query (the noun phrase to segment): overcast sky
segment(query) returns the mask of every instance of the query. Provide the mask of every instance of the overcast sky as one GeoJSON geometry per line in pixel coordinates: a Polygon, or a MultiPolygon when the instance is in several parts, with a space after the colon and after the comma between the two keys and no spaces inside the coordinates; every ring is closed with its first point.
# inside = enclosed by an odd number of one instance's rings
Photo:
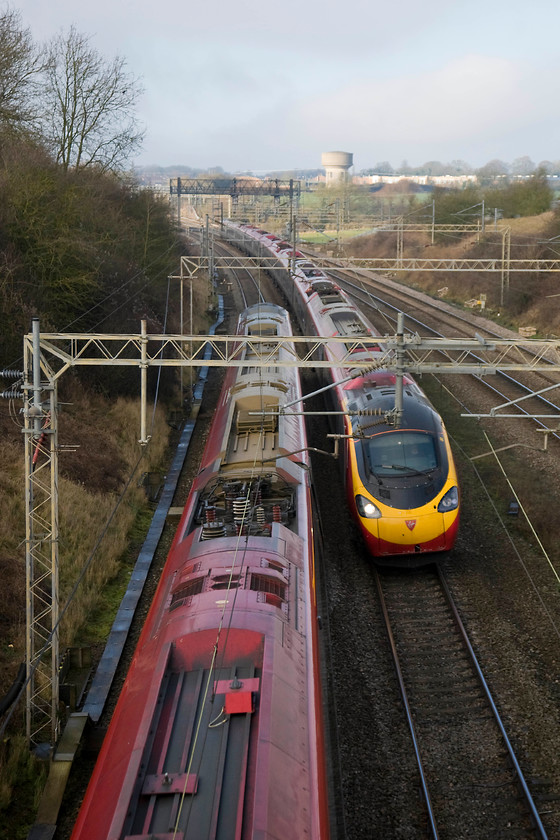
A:
{"type": "Polygon", "coordinates": [[[74,24],[108,60],[122,55],[131,74],[141,77],[145,91],[137,109],[147,134],[136,164],[185,165],[200,168],[220,166],[229,171],[319,168],[322,151],[339,150],[353,152],[355,172],[387,159],[396,167],[405,159],[411,166],[432,160],[462,159],[477,167],[496,157],[509,162],[526,154],[536,162],[560,159],[560,2],[554,0],[401,0],[397,3],[377,0],[287,0],[283,2],[207,0],[195,3],[176,0],[21,0],[7,4],[20,12],[36,41],[42,42],[74,24]]]}

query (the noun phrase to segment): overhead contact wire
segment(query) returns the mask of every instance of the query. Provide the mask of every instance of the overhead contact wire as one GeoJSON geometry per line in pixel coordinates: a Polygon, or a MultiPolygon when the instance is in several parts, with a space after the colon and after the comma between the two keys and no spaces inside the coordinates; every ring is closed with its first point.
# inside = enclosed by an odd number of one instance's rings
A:
{"type": "Polygon", "coordinates": [[[496,451],[492,445],[486,432],[484,432],[484,436],[505,479],[515,499],[519,506],[532,533],[556,579],[557,583],[560,583],[560,578],[540,538],[535,529],[523,504],[511,482],[500,460],[496,451]]]}
{"type": "MultiPolygon", "coordinates": [[[[516,556],[533,590],[535,595],[550,623],[556,636],[560,639],[560,630],[557,626],[555,620],[544,602],[542,597],[531,575],[516,546],[510,533],[507,529],[493,499],[492,498],[475,464],[470,460],[468,455],[455,438],[450,435],[449,436],[453,443],[465,459],[469,462],[479,481],[480,485],[488,500],[516,556]]],[[[505,476],[519,505],[523,510],[525,516],[527,516],[517,494],[514,490],[509,479],[505,476]]],[[[438,379],[439,384],[452,398],[457,399],[453,393],[438,379]]],[[[497,456],[489,441],[488,444],[491,448],[497,461],[497,456]]],[[[462,406],[468,411],[467,407],[459,401],[462,406]]],[[[558,581],[558,576],[553,568],[553,570],[558,581]]],[[[545,552],[548,562],[550,563],[548,556],[545,552]]],[[[538,539],[539,545],[543,545],[538,539]]]]}

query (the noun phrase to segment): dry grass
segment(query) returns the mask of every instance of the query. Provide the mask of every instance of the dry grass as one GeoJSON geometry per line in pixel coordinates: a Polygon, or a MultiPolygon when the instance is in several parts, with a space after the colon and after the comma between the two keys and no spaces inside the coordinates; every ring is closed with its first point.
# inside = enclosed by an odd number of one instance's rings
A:
{"type": "MultiPolygon", "coordinates": [[[[535,326],[538,335],[551,337],[560,335],[560,296],[557,275],[542,275],[511,272],[509,285],[502,289],[500,273],[466,272],[441,272],[418,272],[399,275],[399,280],[434,295],[443,287],[447,287],[446,299],[460,305],[472,299],[479,299],[483,293],[487,300],[485,315],[514,330],[524,326],[535,326]]],[[[502,233],[489,224],[483,235],[438,234],[432,246],[430,235],[418,233],[404,233],[404,256],[427,258],[502,258],[502,233]]],[[[538,216],[504,220],[499,226],[511,226],[511,259],[532,258],[541,254],[539,240],[546,236],[555,214],[550,211],[538,216]]],[[[385,232],[373,235],[357,237],[345,245],[345,252],[356,257],[396,257],[397,234],[385,232]]]]}
{"type": "MultiPolygon", "coordinates": [[[[79,475],[59,477],[59,555],[61,608],[66,599],[101,535],[129,476],[141,453],[138,443],[139,417],[138,405],[134,400],[118,398],[113,404],[97,396],[96,409],[104,415],[104,425],[90,430],[88,444],[83,451],[79,475]],[[106,477],[109,485],[119,485],[110,492],[99,487],[91,489],[87,470],[97,471],[97,465],[85,453],[96,449],[106,457],[119,453],[112,463],[118,474],[106,477]]],[[[1,447],[3,469],[0,478],[2,513],[0,520],[0,566],[3,574],[5,599],[1,615],[2,636],[0,651],[1,678],[0,692],[4,693],[10,685],[18,665],[24,659],[25,623],[25,560],[24,529],[25,515],[22,441],[4,440],[1,447]]],[[[90,569],[61,628],[61,647],[71,643],[84,617],[97,603],[105,583],[117,573],[119,559],[127,545],[127,537],[139,510],[146,506],[145,492],[139,483],[142,473],[153,469],[160,464],[168,442],[169,431],[163,408],[157,407],[152,438],[133,480],[96,553],[90,569]]],[[[92,397],[87,393],[83,399],[86,409],[92,397]]],[[[72,424],[67,420],[67,430],[71,434],[72,424]]]]}
{"type": "MultiPolygon", "coordinates": [[[[10,805],[12,794],[12,788],[9,782],[9,778],[18,778],[18,790],[27,792],[28,796],[22,796],[23,801],[28,800],[30,808],[34,810],[39,805],[39,800],[46,777],[46,767],[35,758],[29,751],[26,739],[20,735],[4,740],[0,745],[0,788],[0,814],[10,805]]],[[[2,834],[6,837],[14,837],[15,835],[2,834]]],[[[22,801],[22,807],[26,808],[22,801]]]]}
{"type": "Polygon", "coordinates": [[[522,236],[540,236],[544,233],[546,229],[551,223],[554,217],[554,211],[548,211],[537,216],[527,217],[522,217],[511,219],[507,219],[499,224],[510,227],[513,235],[522,236]]]}
{"type": "MultiPolygon", "coordinates": [[[[156,411],[149,404],[147,422],[151,439],[132,481],[128,481],[141,453],[139,400],[131,398],[110,399],[84,386],[71,371],[60,382],[59,442],[61,446],[75,445],[75,451],[61,450],[59,461],[59,549],[60,609],[64,606],[86,564],[88,569],[61,624],[61,650],[75,641],[89,616],[102,604],[107,583],[118,576],[131,533],[149,520],[151,512],[141,480],[143,473],[165,468],[170,429],[166,421],[166,408],[160,403],[156,411]],[[127,483],[128,487],[123,501],[106,529],[106,524],[127,483]]],[[[18,408],[4,403],[0,408],[0,574],[3,584],[0,617],[0,697],[7,692],[25,655],[25,518],[23,444],[18,408]]],[[[15,819],[18,827],[5,836],[25,838],[44,779],[44,769],[29,753],[25,737],[20,734],[24,722],[21,702],[10,724],[10,737],[0,747],[0,809],[6,824],[15,819]],[[12,793],[17,785],[17,803],[12,793]]],[[[193,285],[193,332],[207,333],[211,303],[207,280],[198,279],[193,285]]],[[[174,313],[170,313],[168,332],[178,332],[178,294],[174,313]]],[[[170,374],[165,397],[172,405],[174,393],[170,374]]],[[[185,304],[185,324],[190,324],[187,293],[185,304]]]]}
{"type": "MultiPolygon", "coordinates": [[[[71,644],[84,619],[98,604],[105,584],[118,573],[120,559],[128,544],[128,536],[138,513],[146,507],[145,491],[140,485],[142,473],[155,468],[161,463],[168,441],[168,429],[162,407],[157,408],[152,438],[134,477],[126,492],[126,501],[120,507],[106,530],[106,526],[120,493],[92,492],[85,486],[79,487],[69,481],[60,481],[60,570],[60,586],[63,604],[103,532],[103,538],[73,603],[66,616],[61,629],[61,648],[71,644]]],[[[115,445],[127,466],[127,477],[141,454],[137,440],[139,435],[139,415],[137,402],[119,398],[111,408],[107,420],[111,432],[109,443],[115,445]]]]}

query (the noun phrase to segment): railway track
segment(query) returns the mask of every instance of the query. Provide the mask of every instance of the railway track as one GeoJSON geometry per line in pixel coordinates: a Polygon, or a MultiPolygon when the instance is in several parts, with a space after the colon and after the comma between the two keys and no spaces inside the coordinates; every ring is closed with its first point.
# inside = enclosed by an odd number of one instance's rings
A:
{"type": "MultiPolygon", "coordinates": [[[[421,780],[423,808],[428,837],[453,840],[465,837],[490,838],[547,838],[545,831],[511,744],[441,571],[435,566],[417,573],[396,574],[374,572],[421,780]]],[[[422,818],[411,815],[412,820],[420,822],[422,818]]]]}
{"type": "MultiPolygon", "coordinates": [[[[265,286],[267,293],[272,285],[268,278],[254,277],[253,273],[246,269],[240,269],[230,268],[228,271],[228,278],[235,283],[242,300],[242,308],[246,308],[256,303],[262,302],[266,299],[263,293],[262,279],[265,279],[265,286]]],[[[216,240],[214,245],[216,256],[239,256],[239,251],[228,243],[221,240],[216,240]]]]}
{"type": "MultiPolygon", "coordinates": [[[[481,319],[474,320],[438,301],[433,301],[427,296],[392,283],[386,286],[380,278],[348,278],[347,273],[335,272],[336,280],[358,301],[381,332],[388,325],[395,326],[397,313],[403,311],[405,315],[405,328],[424,336],[444,338],[443,328],[447,337],[473,337],[473,330],[487,338],[503,337],[503,333],[493,330],[481,319]]],[[[560,383],[557,374],[547,375],[543,373],[530,372],[512,376],[502,372],[490,377],[471,376],[480,385],[475,400],[465,406],[473,413],[486,413],[498,406],[510,404],[499,412],[503,415],[524,417],[534,416],[536,427],[543,429],[550,426],[550,420],[560,420],[560,389],[555,390],[560,383]],[[539,390],[548,389],[545,394],[535,395],[539,390]]],[[[537,435],[533,443],[537,447],[543,446],[537,435]]],[[[483,361],[472,354],[473,362],[483,361]]],[[[526,350],[527,358],[529,363],[530,350],[526,350]]]]}
{"type": "MultiPolygon", "coordinates": [[[[422,810],[418,817],[424,828],[423,832],[392,831],[400,814],[406,813],[403,804],[395,805],[395,787],[403,777],[403,753],[395,760],[399,763],[392,769],[382,762],[378,772],[373,772],[370,763],[371,753],[379,750],[379,740],[364,746],[364,764],[357,765],[361,742],[365,741],[363,720],[368,719],[368,739],[373,717],[382,718],[380,710],[384,702],[389,707],[391,702],[386,683],[380,675],[379,662],[372,668],[370,655],[382,649],[375,637],[370,640],[372,625],[376,620],[377,602],[374,591],[362,600],[376,602],[371,611],[361,610],[359,616],[355,614],[356,591],[363,580],[369,578],[360,553],[353,553],[348,543],[342,539],[341,511],[345,501],[333,494],[333,483],[339,480],[333,475],[323,488],[329,497],[334,496],[335,500],[331,513],[335,533],[331,535],[332,551],[340,561],[344,569],[344,583],[336,581],[334,586],[349,585],[349,591],[347,602],[342,603],[342,595],[336,592],[333,601],[338,612],[332,628],[335,638],[339,632],[345,645],[347,640],[339,629],[348,615],[347,631],[356,632],[355,627],[358,621],[364,636],[352,636],[353,644],[343,650],[342,661],[338,666],[341,698],[340,718],[334,722],[335,733],[347,740],[352,724],[356,731],[346,748],[347,762],[337,773],[342,776],[347,799],[346,822],[343,806],[339,805],[337,840],[344,836],[351,840],[370,840],[372,836],[387,837],[418,838],[426,836],[426,810],[422,810]],[[364,692],[364,681],[369,677],[378,696],[364,692]],[[363,701],[361,718],[356,708],[357,700],[363,701]],[[354,685],[350,673],[354,667],[358,671],[354,685]],[[354,577],[346,582],[349,567],[354,577]],[[372,806],[375,796],[379,803],[374,811],[372,806]],[[350,694],[354,695],[352,706],[347,702],[350,694]],[[394,822],[389,812],[397,815],[394,822]]],[[[454,819],[453,825],[464,827],[454,835],[439,817],[440,837],[460,840],[464,837],[494,838],[503,836],[498,832],[485,831],[469,833],[471,822],[454,819]]],[[[527,830],[511,826],[502,835],[509,837],[539,837],[531,827],[527,830]]],[[[336,671],[336,652],[326,666],[328,671],[336,671]]],[[[527,819],[525,806],[517,804],[521,818],[527,819]]],[[[432,780],[431,793],[434,804],[439,802],[432,780]]],[[[473,799],[479,799],[479,789],[474,786],[471,790],[473,799]]],[[[406,801],[406,807],[417,799],[414,792],[406,801]]],[[[326,608],[323,613],[324,633],[328,617],[326,608]]],[[[391,731],[391,752],[394,747],[394,733],[391,731]]],[[[335,468],[327,458],[327,466],[335,468]]]]}
{"type": "MultiPolygon", "coordinates": [[[[275,288],[265,271],[259,272],[257,278],[249,269],[235,268],[227,268],[227,280],[235,287],[234,296],[239,299],[238,309],[240,311],[256,303],[267,300],[274,301],[278,296],[275,292],[275,288]]],[[[240,256],[240,251],[226,241],[215,237],[213,244],[214,253],[215,257],[226,256],[240,256]]],[[[190,237],[200,248],[202,243],[202,231],[197,229],[190,232],[190,237]]]]}
{"type": "MultiPolygon", "coordinates": [[[[404,631],[394,631],[403,655],[402,668],[409,689],[412,721],[417,722],[418,752],[422,758],[434,827],[427,818],[429,807],[418,803],[418,774],[404,715],[394,715],[399,702],[377,598],[371,576],[371,567],[340,514],[345,500],[340,496],[335,466],[325,461],[314,463],[314,479],[321,489],[324,526],[326,530],[325,551],[329,613],[333,650],[329,665],[335,709],[335,729],[341,741],[342,800],[340,806],[348,840],[367,840],[375,836],[417,840],[428,836],[455,840],[547,836],[517,782],[521,777],[492,713],[492,705],[474,676],[475,668],[458,642],[459,669],[446,675],[440,662],[440,644],[453,646],[457,630],[451,617],[440,633],[422,619],[429,599],[424,593],[411,611],[416,624],[408,631],[411,647],[403,648],[404,631]],[[432,678],[423,710],[418,687],[432,678]],[[410,663],[420,660],[416,674],[410,663]]],[[[449,570],[462,604],[479,635],[477,645],[491,673],[501,708],[508,714],[508,723],[550,833],[554,836],[557,795],[556,760],[545,746],[551,738],[540,720],[554,718],[553,690],[529,672],[530,652],[541,644],[545,658],[551,627],[535,630],[535,608],[524,609],[532,600],[519,581],[518,568],[507,559],[505,547],[488,541],[495,529],[476,508],[476,521],[463,522],[468,535],[449,558],[449,570]],[[524,595],[512,608],[511,592],[524,591],[524,595]],[[497,626],[500,650],[495,648],[497,626]],[[533,632],[543,635],[535,644],[533,632]]],[[[394,331],[391,321],[399,310],[408,313],[407,330],[427,335],[472,336],[475,330],[490,337],[495,333],[479,324],[483,319],[446,311],[450,305],[434,301],[430,308],[422,294],[393,283],[393,295],[386,306],[353,275],[354,293],[381,333],[394,331]]],[[[472,412],[505,400],[505,384],[483,396],[482,383],[465,376],[452,377],[469,394],[464,403],[472,412]]],[[[525,426],[525,420],[501,421],[501,429],[525,426]]],[[[524,385],[515,398],[525,395],[529,386],[524,385]]]]}

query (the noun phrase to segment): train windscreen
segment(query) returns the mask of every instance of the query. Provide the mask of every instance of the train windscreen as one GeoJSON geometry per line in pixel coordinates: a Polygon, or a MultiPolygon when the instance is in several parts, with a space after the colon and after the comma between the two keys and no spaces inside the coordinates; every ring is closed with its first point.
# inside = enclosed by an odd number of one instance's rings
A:
{"type": "Polygon", "coordinates": [[[404,475],[414,473],[426,473],[436,469],[438,464],[435,443],[432,435],[419,431],[396,430],[380,434],[364,442],[367,459],[371,472],[378,476],[404,475]]]}

